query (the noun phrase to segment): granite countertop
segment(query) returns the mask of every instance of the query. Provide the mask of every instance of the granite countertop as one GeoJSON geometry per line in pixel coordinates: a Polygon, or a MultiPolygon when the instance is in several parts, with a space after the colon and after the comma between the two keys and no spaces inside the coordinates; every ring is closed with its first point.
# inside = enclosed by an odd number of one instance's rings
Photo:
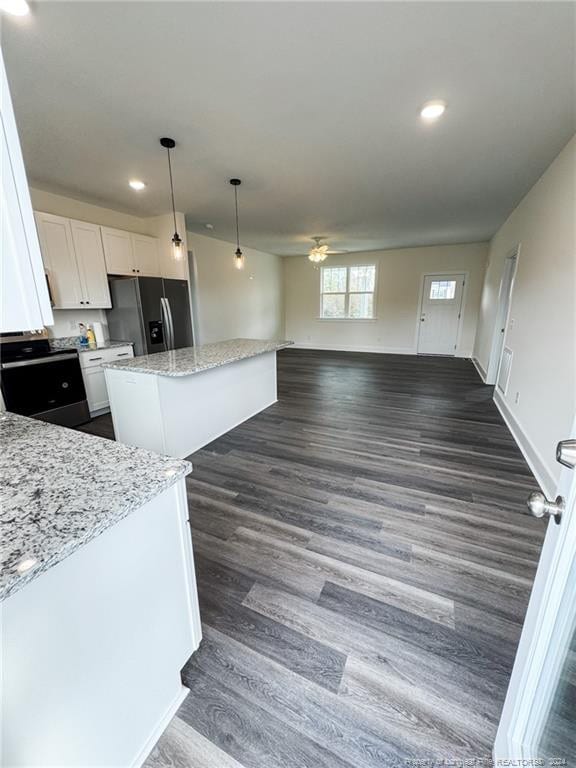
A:
{"type": "Polygon", "coordinates": [[[221,342],[193,347],[189,347],[137,357],[116,362],[104,363],[102,367],[107,368],[129,370],[135,372],[172,377],[188,376],[217,367],[225,365],[266,353],[273,352],[291,345],[293,341],[267,341],[240,338],[221,342]]]}
{"type": "Polygon", "coordinates": [[[124,346],[132,346],[133,342],[129,341],[113,340],[107,340],[103,343],[92,347],[83,345],[80,344],[78,335],[71,337],[49,338],[51,349],[74,348],[81,352],[92,351],[96,349],[106,349],[124,346]]]}
{"type": "Polygon", "coordinates": [[[3,533],[0,557],[0,601],[9,596],[140,507],[190,472],[192,468],[189,462],[161,456],[144,450],[11,413],[0,413],[0,438],[3,446],[0,455],[0,519],[3,533]]]}

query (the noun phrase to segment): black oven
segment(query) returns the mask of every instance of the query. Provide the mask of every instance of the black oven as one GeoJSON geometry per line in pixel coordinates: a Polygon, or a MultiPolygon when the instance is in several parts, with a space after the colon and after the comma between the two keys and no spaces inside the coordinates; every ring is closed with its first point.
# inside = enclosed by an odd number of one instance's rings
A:
{"type": "Polygon", "coordinates": [[[6,409],[16,413],[67,426],[73,426],[89,421],[90,417],[78,354],[75,349],[51,349],[48,340],[2,343],[0,350],[1,358],[1,387],[6,409]]]}

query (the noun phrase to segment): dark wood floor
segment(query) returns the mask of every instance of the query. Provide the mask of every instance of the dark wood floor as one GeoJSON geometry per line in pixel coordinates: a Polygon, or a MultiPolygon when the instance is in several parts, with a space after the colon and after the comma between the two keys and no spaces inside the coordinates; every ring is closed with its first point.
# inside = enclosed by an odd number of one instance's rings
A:
{"type": "MultiPolygon", "coordinates": [[[[545,529],[544,525],[523,513],[526,494],[538,487],[492,401],[492,389],[483,385],[470,362],[458,359],[287,350],[279,354],[279,402],[192,456],[194,472],[187,482],[204,633],[202,645],[183,670],[183,678],[191,693],[145,765],[209,768],[368,768],[406,765],[406,759],[489,758],[545,529]]],[[[110,435],[110,423],[100,419],[90,430],[110,435]]]]}

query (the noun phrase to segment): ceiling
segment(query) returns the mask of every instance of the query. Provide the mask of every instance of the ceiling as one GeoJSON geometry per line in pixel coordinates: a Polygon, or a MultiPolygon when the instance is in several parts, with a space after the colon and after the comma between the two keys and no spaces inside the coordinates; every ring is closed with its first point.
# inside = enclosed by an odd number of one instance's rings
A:
{"type": "Polygon", "coordinates": [[[305,252],[313,235],[328,236],[332,247],[354,251],[418,245],[483,241],[491,236],[575,131],[574,3],[378,2],[36,2],[31,16],[23,19],[5,18],[1,35],[29,179],[36,186],[145,217],[169,211],[166,159],[157,139],[164,135],[176,138],[174,169],[177,208],[185,212],[189,229],[226,240],[234,240],[232,175],[240,177],[241,242],[245,245],[284,255],[305,252]],[[418,115],[423,101],[445,98],[449,109],[437,124],[424,125],[418,115]],[[135,194],[126,183],[133,176],[147,181],[146,191],[135,194]]]}

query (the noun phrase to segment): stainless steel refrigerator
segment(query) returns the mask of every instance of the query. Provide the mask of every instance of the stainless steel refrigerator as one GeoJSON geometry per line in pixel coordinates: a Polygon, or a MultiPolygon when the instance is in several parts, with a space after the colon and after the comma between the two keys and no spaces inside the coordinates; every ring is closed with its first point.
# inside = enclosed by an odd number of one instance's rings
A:
{"type": "Polygon", "coordinates": [[[150,354],[194,345],[193,341],[188,284],[186,280],[167,279],[152,277],[136,277],[134,278],[113,278],[109,280],[112,303],[112,309],[107,311],[108,330],[112,339],[124,340],[134,342],[134,355],[150,354]]]}

